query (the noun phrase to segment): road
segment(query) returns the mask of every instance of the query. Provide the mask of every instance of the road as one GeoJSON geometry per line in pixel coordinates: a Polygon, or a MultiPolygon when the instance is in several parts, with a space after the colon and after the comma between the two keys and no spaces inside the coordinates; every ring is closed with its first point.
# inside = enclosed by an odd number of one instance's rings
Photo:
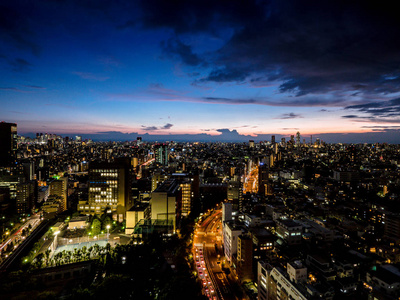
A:
{"type": "Polygon", "coordinates": [[[245,181],[243,187],[243,191],[244,193],[248,192],[253,193],[257,193],[258,191],[258,167],[256,166],[251,169],[248,175],[247,177],[246,175],[245,181]]]}
{"type": "Polygon", "coordinates": [[[19,260],[23,254],[27,252],[33,243],[39,238],[40,238],[47,228],[48,220],[42,220],[44,221],[39,221],[38,225],[33,229],[32,229],[30,233],[26,238],[27,239],[22,240],[22,243],[17,246],[14,250],[0,265],[0,272],[3,272],[9,270],[15,263],[19,263],[19,260]]]}
{"type": "Polygon", "coordinates": [[[196,228],[193,243],[194,247],[193,252],[195,258],[195,262],[198,270],[199,276],[203,281],[203,291],[210,299],[233,300],[241,299],[235,295],[233,286],[221,268],[224,257],[222,247],[222,229],[221,220],[222,214],[221,210],[213,212],[196,228]]]}
{"type": "Polygon", "coordinates": [[[25,223],[21,225],[19,229],[14,233],[4,242],[0,245],[0,252],[9,244],[12,242],[15,246],[13,247],[15,248],[19,245],[17,244],[26,238],[22,236],[22,231],[28,228],[30,224],[31,226],[31,233],[41,222],[39,214],[35,215],[31,216],[25,223]]]}

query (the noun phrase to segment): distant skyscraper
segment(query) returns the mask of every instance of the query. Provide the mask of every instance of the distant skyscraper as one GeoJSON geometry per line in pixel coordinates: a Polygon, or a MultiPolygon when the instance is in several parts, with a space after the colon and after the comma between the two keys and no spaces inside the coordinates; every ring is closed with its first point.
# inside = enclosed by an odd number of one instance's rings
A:
{"type": "Polygon", "coordinates": [[[275,135],[272,135],[271,138],[271,143],[274,144],[275,144],[275,135]]]}
{"type": "Polygon", "coordinates": [[[296,135],[296,145],[300,145],[301,143],[301,139],[300,132],[297,132],[296,135]]]}
{"type": "Polygon", "coordinates": [[[263,164],[259,166],[258,167],[258,192],[262,195],[266,195],[266,190],[268,182],[269,176],[269,165],[267,164],[263,164]]]}
{"type": "Polygon", "coordinates": [[[254,140],[249,140],[249,146],[250,148],[254,148],[254,140]]]}
{"type": "Polygon", "coordinates": [[[4,167],[9,166],[13,164],[16,158],[17,142],[17,124],[11,123],[0,122],[0,167],[4,167]]]}
{"type": "Polygon", "coordinates": [[[166,144],[157,144],[154,149],[155,155],[155,161],[161,164],[162,165],[167,166],[168,164],[168,155],[169,157],[168,149],[168,145],[166,144]]]}

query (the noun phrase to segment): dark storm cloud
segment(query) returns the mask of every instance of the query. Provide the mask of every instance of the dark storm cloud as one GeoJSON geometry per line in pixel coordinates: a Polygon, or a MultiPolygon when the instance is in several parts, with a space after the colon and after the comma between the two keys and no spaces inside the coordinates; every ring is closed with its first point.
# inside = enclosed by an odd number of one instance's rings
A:
{"type": "Polygon", "coordinates": [[[39,53],[39,46],[35,43],[34,39],[34,35],[30,28],[29,20],[26,16],[26,12],[30,9],[32,4],[25,2],[24,5],[13,7],[10,5],[0,5],[0,36],[2,41],[10,43],[15,47],[19,49],[27,50],[36,55],[39,53]]]}
{"type": "Polygon", "coordinates": [[[141,126],[142,128],[143,129],[147,131],[165,130],[167,130],[171,129],[174,125],[170,123],[168,123],[163,126],[158,127],[156,126],[147,126],[143,125],[141,126]]]}
{"type": "Polygon", "coordinates": [[[343,118],[352,119],[356,118],[360,118],[360,116],[356,115],[345,115],[341,117],[343,118]]]}
{"type": "Polygon", "coordinates": [[[178,39],[169,39],[167,42],[163,41],[161,44],[163,51],[167,54],[172,56],[176,56],[186,64],[192,66],[196,66],[204,62],[203,61],[203,60],[199,58],[200,57],[195,54],[194,54],[190,46],[187,45],[183,43],[178,39]]]}
{"type": "MultiPolygon", "coordinates": [[[[185,0],[168,1],[160,0],[140,0],[140,5],[142,12],[142,16],[141,20],[144,26],[150,28],[161,28],[165,27],[173,29],[176,34],[205,32],[217,35],[220,27],[227,26],[239,28],[247,23],[251,23],[260,18],[264,18],[263,12],[257,4],[258,1],[250,1],[232,0],[228,1],[202,0],[189,1],[185,0]]],[[[132,20],[130,24],[136,24],[132,20]]]]}
{"type": "Polygon", "coordinates": [[[23,93],[27,92],[27,91],[19,89],[20,88],[10,87],[0,87],[0,90],[5,91],[21,92],[23,93]]]}
{"type": "MultiPolygon", "coordinates": [[[[143,0],[141,6],[143,10],[142,23],[149,28],[171,28],[177,37],[187,34],[205,33],[223,38],[224,29],[231,30],[232,36],[220,49],[207,55],[208,66],[213,66],[208,75],[197,80],[201,82],[239,82],[246,81],[256,87],[275,82],[279,84],[279,91],[297,96],[342,90],[352,92],[353,96],[371,94],[387,94],[395,92],[400,88],[400,59],[398,54],[400,49],[400,23],[393,4],[387,3],[371,6],[364,1],[214,1],[182,1],[143,0]]],[[[187,64],[193,66],[193,61],[189,60],[187,64]]]]}
{"type": "Polygon", "coordinates": [[[205,78],[200,79],[199,82],[205,82],[212,81],[221,83],[224,82],[232,82],[234,81],[239,82],[243,82],[246,78],[248,75],[248,73],[245,73],[241,70],[239,70],[223,68],[224,69],[216,69],[210,72],[210,74],[205,78]]]}
{"type": "Polygon", "coordinates": [[[146,126],[142,125],[141,127],[143,127],[141,128],[147,131],[153,131],[158,130],[158,127],[154,126],[146,126]]]}
{"type": "Polygon", "coordinates": [[[42,89],[47,89],[45,87],[34,85],[24,85],[24,87],[33,89],[37,89],[41,90],[42,89]]]}
{"type": "Polygon", "coordinates": [[[268,98],[264,97],[256,98],[238,98],[216,97],[203,97],[197,100],[199,101],[209,103],[218,103],[236,105],[253,104],[257,105],[278,106],[285,106],[289,107],[293,106],[298,107],[304,107],[327,106],[341,106],[345,104],[344,99],[331,99],[328,101],[325,99],[318,97],[306,96],[301,98],[293,97],[287,98],[282,101],[273,101],[268,98]]]}
{"type": "Polygon", "coordinates": [[[32,64],[25,60],[26,59],[19,58],[15,58],[17,59],[9,60],[8,59],[8,63],[12,66],[13,71],[17,72],[21,72],[28,71],[32,64]]]}
{"type": "Polygon", "coordinates": [[[162,129],[166,129],[167,130],[171,128],[172,126],[173,128],[173,124],[169,123],[168,123],[163,126],[159,128],[162,129]]]}
{"type": "Polygon", "coordinates": [[[383,129],[381,130],[386,129],[384,130],[389,129],[400,129],[400,126],[362,126],[362,128],[375,129],[383,129]]]}
{"type": "Polygon", "coordinates": [[[205,102],[217,103],[236,104],[262,104],[265,102],[261,100],[249,99],[237,99],[231,98],[213,97],[203,97],[201,100],[205,102]]]}
{"type": "Polygon", "coordinates": [[[301,115],[293,113],[288,113],[284,114],[277,118],[280,119],[288,119],[303,118],[301,115]]]}
{"type": "Polygon", "coordinates": [[[350,110],[355,110],[363,113],[372,120],[378,119],[383,120],[400,122],[400,98],[390,100],[377,102],[371,102],[363,104],[347,106],[345,109],[350,110]]]}

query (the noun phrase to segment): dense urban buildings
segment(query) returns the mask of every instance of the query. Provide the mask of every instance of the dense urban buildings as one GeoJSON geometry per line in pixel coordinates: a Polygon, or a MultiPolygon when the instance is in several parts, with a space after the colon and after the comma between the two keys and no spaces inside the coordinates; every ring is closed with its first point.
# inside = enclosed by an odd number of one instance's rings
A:
{"type": "MultiPolygon", "coordinates": [[[[366,299],[371,296],[380,299],[392,299],[399,296],[400,231],[399,190],[400,146],[385,144],[328,144],[317,139],[312,143],[304,143],[297,132],[296,137],[278,142],[272,136],[270,141],[242,143],[150,143],[140,139],[124,142],[98,142],[49,134],[39,134],[34,138],[18,136],[18,147],[12,146],[2,154],[5,158],[15,157],[16,164],[1,166],[0,191],[2,243],[1,262],[6,265],[14,247],[25,247],[25,238],[46,223],[52,230],[42,240],[47,241],[30,256],[37,269],[38,252],[43,254],[42,263],[57,274],[55,267],[58,251],[64,247],[87,243],[87,249],[94,243],[110,243],[115,246],[122,242],[136,247],[150,243],[154,236],[161,236],[165,241],[184,236],[195,239],[204,238],[203,242],[192,241],[192,253],[182,254],[198,273],[199,290],[204,296],[228,299],[241,289],[242,296],[251,299],[366,299]],[[224,289],[225,279],[240,289],[235,292],[224,289]],[[195,221],[196,234],[192,236],[187,223],[195,221]],[[50,254],[47,262],[44,255],[48,249],[50,254]],[[212,279],[208,282],[205,278],[206,273],[212,279]]],[[[166,263],[175,264],[177,258],[164,253],[166,263]]],[[[9,136],[14,125],[3,127],[9,136]]],[[[92,276],[86,264],[88,274],[79,273],[83,278],[92,276]]],[[[35,271],[39,279],[44,271],[35,271]]],[[[82,259],[70,259],[83,264],[82,259]]],[[[71,264],[71,275],[76,266],[71,264]]],[[[65,260],[63,269],[69,265],[65,260]]]]}

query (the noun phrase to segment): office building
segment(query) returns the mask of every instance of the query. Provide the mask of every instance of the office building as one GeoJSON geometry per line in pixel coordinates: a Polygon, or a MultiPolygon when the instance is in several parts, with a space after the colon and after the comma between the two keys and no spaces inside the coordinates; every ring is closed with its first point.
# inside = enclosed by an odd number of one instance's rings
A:
{"type": "Polygon", "coordinates": [[[131,197],[130,181],[130,175],[129,162],[120,161],[118,162],[91,162],[89,166],[89,186],[88,203],[80,202],[77,209],[82,213],[87,214],[101,214],[105,212],[112,214],[114,219],[122,222],[125,218],[126,210],[130,209],[133,205],[131,197]]]}
{"type": "Polygon", "coordinates": [[[192,209],[193,201],[192,181],[190,179],[186,179],[186,180],[180,183],[181,193],[181,213],[182,217],[188,217],[192,209]]]}
{"type": "Polygon", "coordinates": [[[258,300],[268,300],[268,288],[267,283],[269,278],[269,274],[273,268],[270,264],[266,262],[261,260],[262,261],[258,261],[257,266],[257,276],[258,300]]]}
{"type": "Polygon", "coordinates": [[[145,220],[149,219],[150,208],[149,203],[137,203],[131,208],[126,212],[126,221],[125,234],[132,234],[134,231],[135,227],[141,220],[145,220]]]}
{"type": "Polygon", "coordinates": [[[246,232],[246,229],[241,225],[235,223],[235,221],[228,221],[224,223],[223,234],[224,247],[225,257],[228,261],[231,264],[233,259],[236,254],[237,254],[238,240],[239,235],[246,232]]]}
{"type": "Polygon", "coordinates": [[[292,282],[298,283],[300,282],[305,283],[307,280],[307,269],[300,260],[296,260],[296,261],[288,263],[287,264],[287,271],[289,278],[292,282]]]}
{"type": "Polygon", "coordinates": [[[295,283],[291,282],[288,277],[287,273],[281,268],[277,267],[278,268],[273,268],[269,274],[267,284],[268,296],[266,299],[272,300],[281,299],[288,299],[305,300],[309,298],[307,292],[301,292],[295,283]]]}
{"type": "Polygon", "coordinates": [[[17,124],[13,123],[0,122],[0,167],[8,167],[14,164],[16,158],[17,142],[17,124]]]}
{"type": "Polygon", "coordinates": [[[49,187],[50,185],[50,195],[57,196],[60,201],[60,212],[64,211],[68,208],[67,205],[67,198],[68,178],[66,177],[61,177],[61,178],[51,181],[49,187]]]}
{"type": "Polygon", "coordinates": [[[268,194],[268,190],[269,174],[270,169],[268,164],[263,163],[258,166],[258,190],[259,194],[264,196],[268,194]]]}
{"type": "Polygon", "coordinates": [[[397,245],[400,241],[400,215],[391,213],[387,213],[385,214],[384,227],[384,237],[390,240],[395,242],[397,245]]]}
{"type": "Polygon", "coordinates": [[[241,210],[242,208],[243,194],[243,185],[241,181],[240,182],[238,178],[234,178],[234,180],[229,181],[227,188],[227,199],[230,204],[231,202],[233,206],[233,210],[241,210]]]}
{"type": "Polygon", "coordinates": [[[168,179],[168,175],[164,174],[160,173],[155,173],[152,177],[152,185],[151,190],[152,192],[161,184],[167,179],[168,179]]]}
{"type": "Polygon", "coordinates": [[[292,220],[288,219],[280,219],[276,221],[276,232],[279,237],[289,245],[296,245],[301,243],[302,235],[302,225],[292,220]]]}
{"type": "Polygon", "coordinates": [[[180,185],[178,181],[172,178],[163,182],[156,190],[152,192],[150,203],[151,207],[151,219],[165,222],[165,225],[169,226],[169,233],[175,233],[176,228],[177,220],[180,216],[180,185]]]}
{"type": "Polygon", "coordinates": [[[18,214],[27,214],[31,213],[33,208],[34,208],[35,196],[35,182],[33,181],[28,181],[30,182],[19,183],[17,186],[16,205],[18,214]]]}
{"type": "Polygon", "coordinates": [[[168,145],[164,143],[165,144],[156,144],[154,147],[155,161],[160,164],[164,166],[167,166],[168,164],[169,153],[168,149],[168,145]]]}
{"type": "Polygon", "coordinates": [[[253,261],[253,244],[251,236],[248,234],[242,234],[238,236],[237,247],[237,270],[238,276],[240,281],[244,282],[245,281],[252,281],[253,279],[252,265],[253,261]]]}

